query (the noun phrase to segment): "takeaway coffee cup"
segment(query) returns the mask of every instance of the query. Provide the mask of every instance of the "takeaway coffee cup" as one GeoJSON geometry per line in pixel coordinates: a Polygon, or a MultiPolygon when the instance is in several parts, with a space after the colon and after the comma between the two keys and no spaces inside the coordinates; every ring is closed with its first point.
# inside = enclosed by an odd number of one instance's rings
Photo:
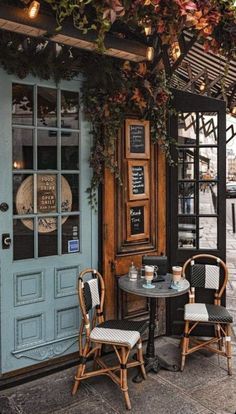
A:
{"type": "Polygon", "coordinates": [[[172,269],[172,279],[174,284],[179,283],[181,281],[182,271],[182,267],[180,266],[173,266],[172,269]]]}

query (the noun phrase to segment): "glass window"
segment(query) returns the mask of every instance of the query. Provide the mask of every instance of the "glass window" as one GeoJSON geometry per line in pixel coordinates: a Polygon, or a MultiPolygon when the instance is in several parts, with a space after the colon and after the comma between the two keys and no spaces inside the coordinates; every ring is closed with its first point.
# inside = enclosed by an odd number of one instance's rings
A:
{"type": "Polygon", "coordinates": [[[48,130],[38,130],[37,137],[37,149],[38,169],[44,170],[51,169],[53,169],[51,170],[57,169],[57,133],[56,131],[48,130]]]}
{"type": "Polygon", "coordinates": [[[178,247],[181,248],[196,248],[197,231],[196,218],[192,217],[179,217],[178,224],[178,247]]]}
{"type": "Polygon", "coordinates": [[[38,257],[57,255],[58,253],[58,221],[56,217],[39,217],[38,220],[38,257]]]}
{"type": "Polygon", "coordinates": [[[13,169],[17,170],[21,169],[25,170],[26,169],[33,169],[33,130],[31,129],[17,128],[13,128],[12,135],[13,133],[13,169]]]}
{"type": "Polygon", "coordinates": [[[62,218],[62,253],[64,254],[70,252],[71,250],[75,251],[79,251],[79,217],[77,216],[67,216],[62,218]]]}
{"type": "Polygon", "coordinates": [[[38,87],[37,117],[38,118],[37,122],[38,126],[49,127],[56,127],[57,125],[57,90],[55,89],[42,87],[38,87]]]}
{"type": "Polygon", "coordinates": [[[178,185],[178,194],[179,214],[194,214],[195,212],[195,183],[193,182],[180,182],[178,185]]]}
{"type": "Polygon", "coordinates": [[[218,152],[217,148],[213,147],[203,147],[199,149],[199,178],[203,180],[216,180],[217,178],[218,170],[217,172],[218,162],[218,157],[217,159],[218,152]]]}
{"type": "Polygon", "coordinates": [[[199,116],[199,143],[203,145],[216,145],[218,140],[218,114],[216,113],[200,113],[199,116]]]}
{"type": "Polygon", "coordinates": [[[210,182],[203,182],[199,183],[199,213],[202,214],[217,214],[217,204],[218,206],[217,199],[217,190],[218,188],[217,183],[213,182],[209,183],[210,182]]]}
{"type": "Polygon", "coordinates": [[[199,248],[202,249],[209,249],[207,250],[213,249],[217,249],[217,242],[218,236],[217,238],[218,232],[218,221],[216,217],[201,217],[199,220],[199,230],[200,234],[199,241],[199,248]]]}
{"type": "Polygon", "coordinates": [[[181,180],[193,180],[195,177],[195,149],[191,148],[186,148],[182,149],[178,149],[178,179],[181,180]]]}
{"type": "Polygon", "coordinates": [[[62,131],[61,134],[61,166],[62,170],[78,170],[79,168],[79,137],[78,133],[73,132],[69,131],[62,131]]]}
{"type": "Polygon", "coordinates": [[[14,251],[13,255],[14,259],[15,260],[34,258],[34,223],[33,219],[13,219],[13,243],[14,251]]]}
{"type": "Polygon", "coordinates": [[[178,117],[178,144],[181,145],[195,145],[196,143],[196,114],[194,113],[180,113],[178,117]]]}
{"type": "Polygon", "coordinates": [[[34,190],[33,175],[19,174],[14,174],[13,177],[13,214],[18,215],[25,215],[34,213],[34,200],[33,198],[34,190]]]}
{"type": "Polygon", "coordinates": [[[33,95],[33,86],[29,85],[17,84],[13,84],[12,91],[12,120],[13,124],[24,125],[33,125],[34,104],[33,95]]]}
{"type": "Polygon", "coordinates": [[[78,93],[70,91],[61,91],[61,127],[64,128],[78,129],[79,127],[79,97],[78,93]]]}

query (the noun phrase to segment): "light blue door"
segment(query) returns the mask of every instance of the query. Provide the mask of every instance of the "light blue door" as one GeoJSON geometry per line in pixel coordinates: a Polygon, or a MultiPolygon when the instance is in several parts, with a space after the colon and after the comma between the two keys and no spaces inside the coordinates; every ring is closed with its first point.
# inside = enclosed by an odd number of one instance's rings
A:
{"type": "Polygon", "coordinates": [[[97,218],[88,204],[85,190],[89,185],[91,173],[88,164],[90,145],[89,125],[85,121],[79,104],[80,96],[80,81],[62,82],[58,88],[54,83],[31,78],[20,81],[0,70],[0,235],[1,321],[1,373],[13,371],[77,351],[77,335],[80,317],[77,304],[76,287],[76,279],[79,270],[88,266],[97,267],[97,218]]]}

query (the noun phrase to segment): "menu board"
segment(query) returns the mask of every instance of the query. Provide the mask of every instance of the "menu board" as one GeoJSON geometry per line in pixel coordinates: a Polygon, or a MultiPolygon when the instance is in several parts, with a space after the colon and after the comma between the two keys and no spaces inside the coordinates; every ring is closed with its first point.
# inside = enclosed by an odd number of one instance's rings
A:
{"type": "Polygon", "coordinates": [[[145,153],[145,129],[143,125],[130,125],[130,152],[133,153],[145,153]]]}
{"type": "Polygon", "coordinates": [[[144,170],[144,166],[138,165],[136,166],[132,166],[132,193],[135,195],[141,194],[145,193],[145,183],[144,170]]]}
{"type": "Polygon", "coordinates": [[[129,160],[128,163],[128,173],[129,195],[129,199],[132,200],[140,199],[145,199],[149,198],[149,176],[148,161],[140,160],[129,160]]]}
{"type": "Polygon", "coordinates": [[[127,241],[133,241],[143,239],[149,237],[148,227],[149,207],[148,200],[142,201],[132,201],[127,203],[127,241]]]}
{"type": "Polygon", "coordinates": [[[131,207],[130,209],[130,213],[131,231],[131,237],[132,235],[143,234],[144,232],[144,206],[139,206],[135,207],[131,207]]]}
{"type": "Polygon", "coordinates": [[[126,119],[125,124],[126,146],[126,158],[146,159],[150,159],[150,132],[149,121],[140,120],[132,119],[126,119]]]}

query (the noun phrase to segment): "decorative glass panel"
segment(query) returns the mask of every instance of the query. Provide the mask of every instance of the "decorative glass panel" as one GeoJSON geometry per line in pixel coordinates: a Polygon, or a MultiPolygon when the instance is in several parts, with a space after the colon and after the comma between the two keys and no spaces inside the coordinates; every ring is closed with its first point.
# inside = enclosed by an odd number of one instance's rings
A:
{"type": "Polygon", "coordinates": [[[12,120],[13,124],[24,125],[33,125],[33,113],[34,109],[33,92],[33,86],[20,84],[13,84],[12,89],[12,120]]]}
{"type": "Polygon", "coordinates": [[[33,187],[33,175],[18,174],[14,174],[13,177],[13,214],[23,215],[28,214],[34,214],[33,187]]]}
{"type": "Polygon", "coordinates": [[[187,149],[178,149],[178,179],[181,180],[193,180],[195,177],[195,149],[191,148],[187,149]]]}
{"type": "Polygon", "coordinates": [[[211,217],[202,217],[200,218],[199,219],[199,232],[200,230],[199,247],[201,249],[217,249],[217,238],[218,240],[217,234],[218,236],[217,218],[211,217]]]}
{"type": "Polygon", "coordinates": [[[216,180],[217,178],[217,172],[218,166],[217,155],[218,153],[217,148],[213,147],[204,147],[199,149],[199,178],[203,180],[216,180]]]}
{"type": "Polygon", "coordinates": [[[215,114],[209,113],[205,112],[207,113],[200,113],[199,116],[199,143],[203,145],[215,145],[217,144],[218,136],[218,115],[216,112],[215,114]]]}
{"type": "Polygon", "coordinates": [[[38,132],[37,139],[38,154],[37,152],[38,158],[38,169],[44,170],[49,169],[57,169],[57,132],[52,130],[40,130],[39,128],[38,132]]]}
{"type": "Polygon", "coordinates": [[[195,145],[196,143],[196,114],[194,113],[180,113],[178,119],[178,144],[181,145],[195,145]]]}
{"type": "Polygon", "coordinates": [[[38,220],[38,253],[39,257],[57,255],[58,253],[57,241],[58,235],[58,227],[57,218],[55,217],[39,217],[38,220]]]}
{"type": "Polygon", "coordinates": [[[186,249],[187,248],[196,248],[196,241],[197,233],[196,218],[194,217],[179,217],[178,222],[178,247],[186,249]]]}
{"type": "Polygon", "coordinates": [[[195,210],[195,183],[193,182],[180,182],[178,185],[178,201],[179,209],[178,207],[179,214],[194,214],[195,210]]]}
{"type": "Polygon", "coordinates": [[[62,252],[63,254],[76,252],[80,251],[80,247],[79,242],[80,241],[79,234],[79,216],[68,216],[66,217],[62,217],[62,252]]]}
{"type": "Polygon", "coordinates": [[[61,131],[61,166],[62,170],[78,170],[79,168],[79,137],[78,133],[73,132],[69,131],[61,131]]]}
{"type": "Polygon", "coordinates": [[[56,175],[48,174],[41,174],[37,175],[37,212],[40,213],[49,213],[56,212],[57,210],[57,177],[56,175]]]}
{"type": "Polygon", "coordinates": [[[38,87],[38,93],[37,112],[38,120],[37,122],[38,126],[51,127],[56,127],[57,125],[57,90],[55,89],[42,87],[38,87]]]}
{"type": "Polygon", "coordinates": [[[210,182],[201,182],[199,185],[199,213],[202,214],[213,214],[211,215],[217,214],[217,184],[214,182],[208,183],[210,182]]]}
{"type": "Polygon", "coordinates": [[[61,127],[64,128],[78,129],[79,127],[79,97],[78,93],[69,91],[61,91],[61,127]]]}
{"type": "Polygon", "coordinates": [[[79,209],[79,175],[77,174],[63,174],[61,182],[62,184],[61,188],[62,198],[61,210],[62,212],[71,211],[78,211],[79,209]]]}
{"type": "Polygon", "coordinates": [[[33,219],[13,219],[13,236],[14,256],[14,260],[28,259],[34,257],[34,224],[33,219]]]}
{"type": "Polygon", "coordinates": [[[20,169],[33,169],[33,131],[30,129],[17,128],[13,128],[13,169],[17,170],[20,169]]]}

